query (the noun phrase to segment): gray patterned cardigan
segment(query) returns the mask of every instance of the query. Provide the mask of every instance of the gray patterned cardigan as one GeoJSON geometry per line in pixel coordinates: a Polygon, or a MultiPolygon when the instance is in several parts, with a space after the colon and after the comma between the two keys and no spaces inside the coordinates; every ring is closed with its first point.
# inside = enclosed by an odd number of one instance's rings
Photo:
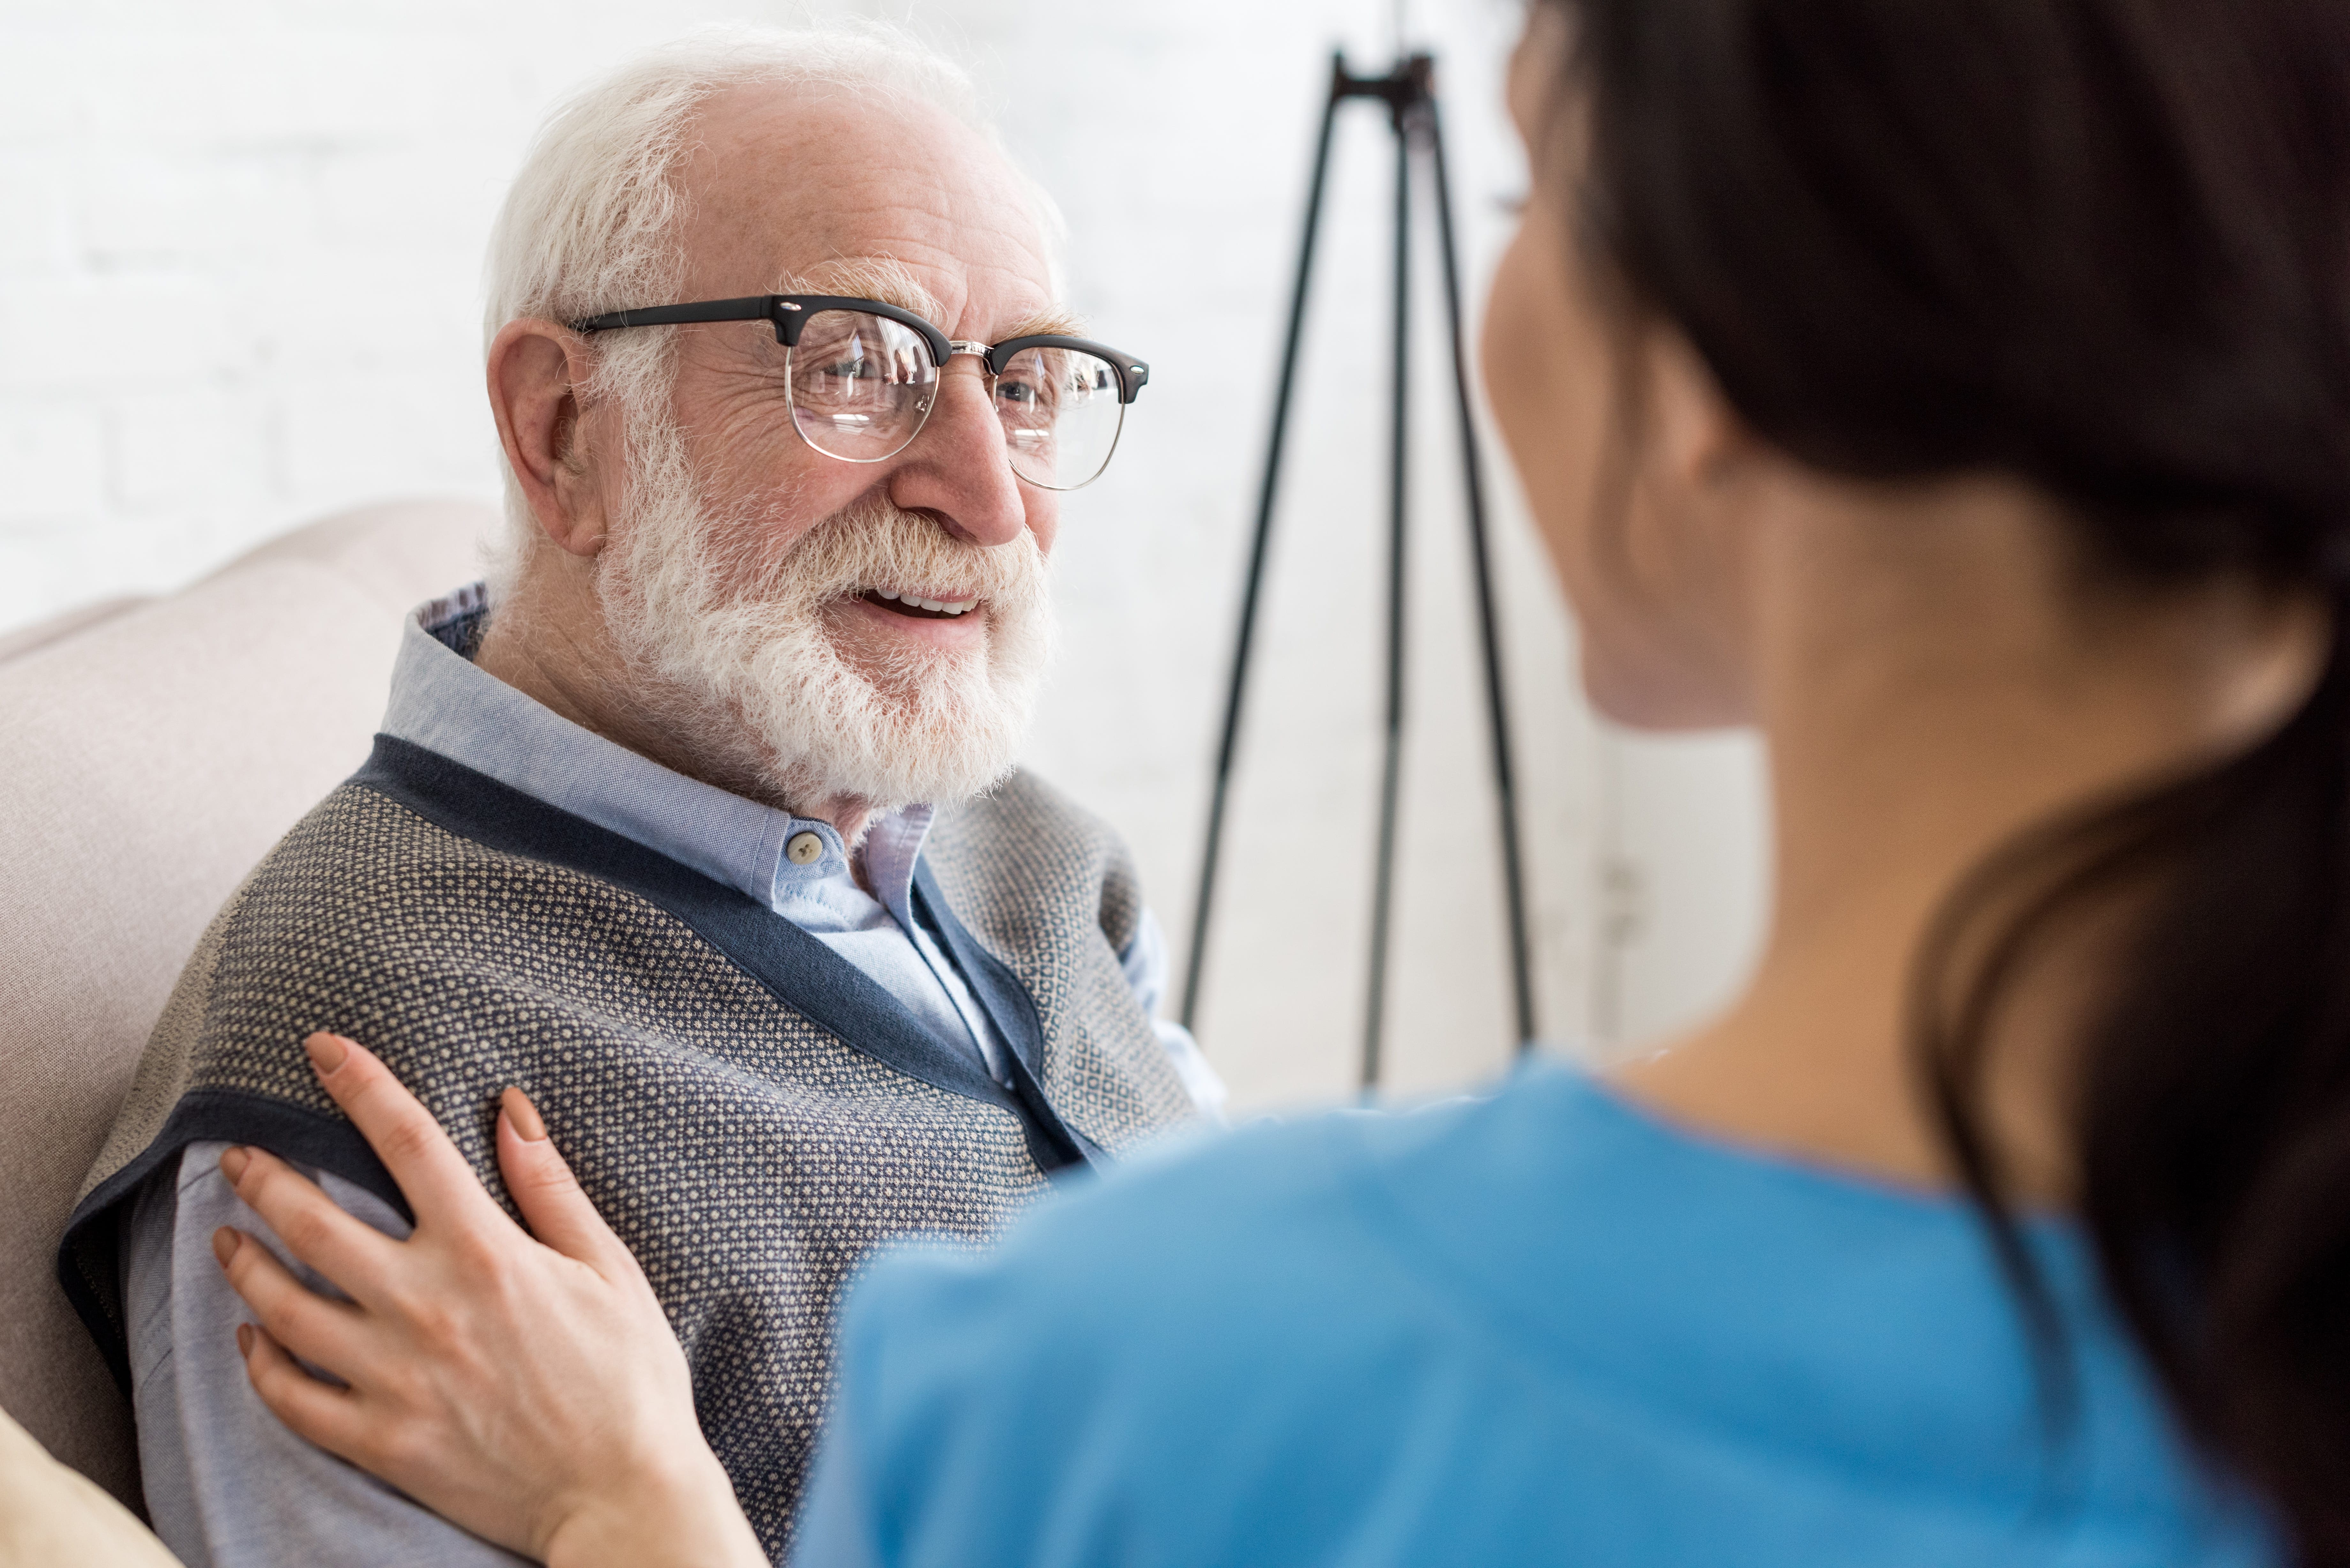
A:
{"type": "Polygon", "coordinates": [[[497,1096],[511,1082],[529,1091],[590,1196],[642,1262],[690,1356],[702,1423],[764,1542],[780,1556],[825,1401],[835,1300],[850,1272],[882,1242],[914,1234],[977,1246],[1056,1171],[1099,1160],[1193,1113],[1118,967],[1140,909],[1129,860],[1107,827],[1026,775],[938,819],[915,879],[916,901],[1017,1059],[1009,1090],[931,1034],[893,997],[816,939],[701,874],[424,750],[380,736],[369,763],[289,833],[232,898],[202,940],[151,1039],[127,1105],[85,1186],[61,1247],[60,1279],[127,1381],[114,1231],[144,1176],[197,1139],[248,1142],[338,1174],[406,1210],[383,1168],[312,1079],[298,1042],[326,1028],[369,1044],[434,1112],[502,1201],[492,1140],[497,1096]]]}

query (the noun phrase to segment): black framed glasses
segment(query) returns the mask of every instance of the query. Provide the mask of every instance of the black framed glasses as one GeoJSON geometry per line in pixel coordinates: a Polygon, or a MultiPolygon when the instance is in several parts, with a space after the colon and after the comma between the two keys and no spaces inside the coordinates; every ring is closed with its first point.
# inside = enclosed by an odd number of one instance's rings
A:
{"type": "Polygon", "coordinates": [[[867,298],[817,295],[773,295],[611,312],[570,324],[584,334],[643,326],[769,320],[785,352],[785,375],[793,428],[810,449],[840,461],[868,463],[893,458],[916,438],[935,405],[943,368],[955,354],[972,354],[983,363],[1015,475],[1039,488],[1074,491],[1099,476],[1116,449],[1126,408],[1149,380],[1149,365],[1097,342],[1063,335],[1028,335],[993,345],[949,338],[938,327],[903,308],[867,298]]]}

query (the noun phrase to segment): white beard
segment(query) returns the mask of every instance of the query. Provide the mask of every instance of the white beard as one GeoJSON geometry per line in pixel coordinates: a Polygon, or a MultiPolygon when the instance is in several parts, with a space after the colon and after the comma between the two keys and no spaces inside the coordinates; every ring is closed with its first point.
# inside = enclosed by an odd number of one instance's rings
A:
{"type": "Polygon", "coordinates": [[[934,520],[900,511],[878,496],[819,522],[779,556],[764,552],[762,515],[788,498],[713,510],[703,504],[681,433],[664,419],[631,421],[629,495],[613,541],[599,558],[597,588],[618,650],[715,778],[764,784],[764,793],[804,807],[848,796],[879,815],[915,803],[950,803],[982,794],[1013,771],[1055,640],[1043,555],[1029,533],[1003,546],[977,547],[951,538],[934,520]],[[946,589],[980,597],[989,632],[984,648],[962,651],[899,649],[880,667],[843,653],[827,624],[855,594],[878,586],[910,591],[946,589]]]}

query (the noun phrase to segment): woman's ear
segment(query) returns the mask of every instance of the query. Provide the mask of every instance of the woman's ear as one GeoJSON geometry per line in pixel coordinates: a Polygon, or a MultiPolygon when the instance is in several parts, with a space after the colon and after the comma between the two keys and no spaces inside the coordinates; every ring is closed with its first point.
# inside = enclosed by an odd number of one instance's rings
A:
{"type": "Polygon", "coordinates": [[[582,337],[551,319],[527,318],[506,323],[491,344],[486,369],[490,400],[508,463],[543,533],[557,547],[576,556],[593,556],[601,550],[608,535],[608,522],[586,432],[587,420],[579,390],[594,369],[582,337]]]}
{"type": "Polygon", "coordinates": [[[1659,536],[1650,541],[1653,561],[1679,583],[1679,597],[1689,597],[1720,635],[1735,636],[1744,618],[1749,575],[1762,516],[1773,509],[1773,477],[1783,477],[1786,465],[1777,450],[1756,435],[1728,400],[1706,362],[1679,328],[1661,324],[1649,327],[1641,345],[1641,436],[1634,459],[1640,501],[1659,536]]]}
{"type": "MultiPolygon", "coordinates": [[[[1622,616],[1615,680],[1604,707],[1611,715],[1644,728],[1698,730],[1752,721],[1751,631],[1760,478],[1769,472],[1771,448],[1753,434],[1721,392],[1709,367],[1677,327],[1653,318],[1630,325],[1617,343],[1620,499],[1616,504],[1619,575],[1611,583],[1612,597],[1639,613],[1622,616]]],[[[1586,677],[1596,700],[1602,696],[1597,680],[1586,677]]]]}
{"type": "Polygon", "coordinates": [[[1647,479],[1678,496],[1697,497],[1731,481],[1762,450],[1758,441],[1724,397],[1710,368],[1683,334],[1671,327],[1659,326],[1645,333],[1642,386],[1648,406],[1644,410],[1647,479]]]}

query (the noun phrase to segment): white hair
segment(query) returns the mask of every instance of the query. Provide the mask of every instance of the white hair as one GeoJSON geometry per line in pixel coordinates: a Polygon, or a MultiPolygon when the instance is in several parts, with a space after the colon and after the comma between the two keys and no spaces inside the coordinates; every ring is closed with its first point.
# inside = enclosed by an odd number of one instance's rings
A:
{"type": "MultiPolygon", "coordinates": [[[[962,67],[895,27],[870,23],[818,31],[786,31],[740,26],[712,26],[644,53],[576,94],[558,108],[538,133],[495,221],[486,260],[484,346],[510,321],[530,317],[569,322],[607,311],[673,302],[685,265],[679,240],[684,205],[673,181],[677,164],[691,150],[697,111],[711,96],[737,86],[768,83],[914,99],[940,108],[1003,148],[972,83],[962,67]]],[[[592,340],[598,366],[587,396],[619,400],[632,421],[662,417],[673,363],[671,332],[613,333],[592,340]]],[[[536,542],[538,532],[514,475],[506,473],[507,540],[493,570],[502,588],[536,542]]],[[[1056,247],[1065,227],[1048,194],[1022,175],[1048,247],[1056,247]]]]}

